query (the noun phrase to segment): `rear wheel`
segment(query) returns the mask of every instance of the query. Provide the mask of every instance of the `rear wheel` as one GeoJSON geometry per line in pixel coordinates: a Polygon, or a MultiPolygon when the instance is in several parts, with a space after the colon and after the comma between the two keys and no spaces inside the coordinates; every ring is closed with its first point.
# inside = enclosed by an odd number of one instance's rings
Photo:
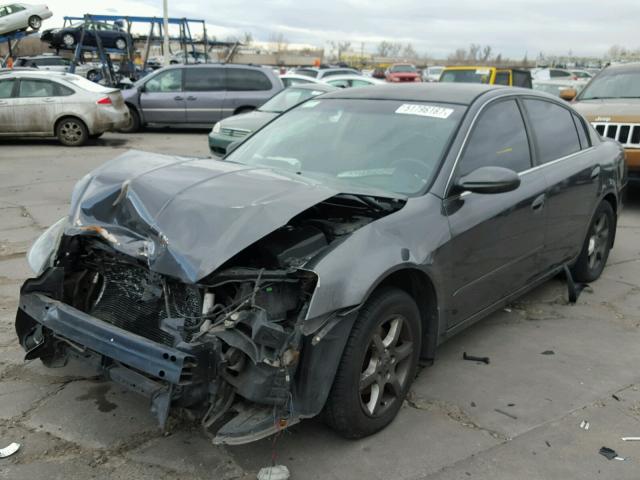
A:
{"type": "Polygon", "coordinates": [[[39,16],[35,15],[29,17],[28,22],[29,27],[30,27],[34,30],[38,30],[40,29],[42,24],[42,20],[39,16]]]}
{"type": "Polygon", "coordinates": [[[375,433],[386,426],[393,420],[401,406],[416,374],[421,342],[421,325],[419,311],[413,299],[404,291],[393,288],[385,288],[374,294],[361,310],[349,338],[325,408],[325,419],[332,428],[347,438],[360,438],[375,433]]]}
{"type": "Polygon", "coordinates": [[[88,131],[85,125],[81,120],[74,117],[67,117],[58,122],[56,130],[56,136],[63,145],[70,146],[80,146],[85,144],[89,136],[88,131]]]}
{"type": "Polygon", "coordinates": [[[140,117],[135,109],[128,105],[129,115],[129,120],[126,126],[118,130],[122,133],[133,133],[137,132],[140,128],[140,117]]]}
{"type": "Polygon", "coordinates": [[[592,220],[579,257],[572,269],[572,274],[575,280],[581,282],[591,282],[597,280],[601,274],[606,264],[608,258],[615,229],[616,220],[614,211],[609,202],[603,200],[597,208],[592,220]]]}

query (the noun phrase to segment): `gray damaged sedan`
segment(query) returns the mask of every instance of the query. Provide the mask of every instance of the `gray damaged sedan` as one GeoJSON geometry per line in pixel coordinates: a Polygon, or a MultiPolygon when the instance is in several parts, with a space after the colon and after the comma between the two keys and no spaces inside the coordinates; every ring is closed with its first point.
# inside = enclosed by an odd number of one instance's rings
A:
{"type": "Polygon", "coordinates": [[[555,98],[528,90],[475,85],[423,84],[346,90],[311,99],[270,122],[221,161],[131,152],[91,172],[75,186],[70,214],[50,228],[33,246],[27,257],[36,276],[23,284],[15,328],[27,359],[40,358],[48,367],[62,366],[71,355],[99,366],[107,377],[150,398],[152,412],[163,426],[171,407],[191,408],[218,443],[237,444],[256,440],[323,411],[327,422],[345,437],[359,438],[382,429],[396,416],[416,374],[419,359],[433,359],[439,343],[568,267],[576,281],[589,282],[599,278],[612,246],[626,174],[621,146],[600,138],[581,116],[555,98]]]}

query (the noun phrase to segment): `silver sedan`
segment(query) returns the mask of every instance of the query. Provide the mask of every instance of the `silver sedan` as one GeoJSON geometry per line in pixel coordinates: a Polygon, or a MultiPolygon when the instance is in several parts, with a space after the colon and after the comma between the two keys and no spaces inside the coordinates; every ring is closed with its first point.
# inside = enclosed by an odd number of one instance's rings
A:
{"type": "Polygon", "coordinates": [[[66,73],[10,70],[0,70],[0,136],[24,137],[29,136],[49,137],[56,136],[62,144],[69,146],[79,146],[85,144],[88,139],[98,137],[107,131],[113,131],[126,126],[129,120],[129,113],[119,90],[102,86],[76,75],[66,73]]]}

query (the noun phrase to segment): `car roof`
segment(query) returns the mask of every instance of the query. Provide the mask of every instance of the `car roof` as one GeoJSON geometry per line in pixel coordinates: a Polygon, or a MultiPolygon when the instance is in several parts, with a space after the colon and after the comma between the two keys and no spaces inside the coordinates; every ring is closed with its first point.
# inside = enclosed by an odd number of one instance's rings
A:
{"type": "Polygon", "coordinates": [[[330,76],[325,79],[323,77],[322,81],[327,83],[332,81],[339,80],[359,80],[370,81],[374,84],[383,84],[387,82],[371,77],[361,75],[351,74],[345,74],[343,75],[334,75],[330,76]]]}
{"type": "Polygon", "coordinates": [[[272,71],[272,67],[264,67],[259,65],[249,64],[240,64],[232,63],[234,64],[224,63],[201,63],[199,64],[175,64],[166,66],[159,70],[173,69],[180,68],[205,68],[209,67],[224,68],[240,67],[264,71],[265,70],[272,71]]]}
{"type": "Polygon", "coordinates": [[[320,83],[297,84],[287,87],[284,91],[292,89],[297,89],[310,90],[315,91],[320,90],[324,92],[330,92],[335,91],[340,89],[334,86],[327,83],[323,83],[319,82],[320,83]]]}
{"type": "Polygon", "coordinates": [[[48,70],[41,70],[34,68],[29,68],[17,67],[19,68],[7,69],[0,69],[0,76],[3,76],[12,74],[17,77],[37,77],[50,78],[63,79],[71,77],[73,74],[65,72],[61,72],[48,70]]]}
{"type": "Polygon", "coordinates": [[[615,70],[613,71],[626,72],[636,72],[640,71],[640,63],[634,62],[635,63],[615,64],[611,65],[602,70],[610,71],[615,70]]]}
{"type": "Polygon", "coordinates": [[[512,87],[493,86],[481,84],[445,83],[412,83],[403,85],[385,83],[364,88],[341,89],[338,91],[327,94],[323,98],[367,99],[430,102],[436,102],[469,105],[477,98],[485,93],[495,90],[521,91],[525,93],[531,93],[531,89],[520,89],[512,87]]]}

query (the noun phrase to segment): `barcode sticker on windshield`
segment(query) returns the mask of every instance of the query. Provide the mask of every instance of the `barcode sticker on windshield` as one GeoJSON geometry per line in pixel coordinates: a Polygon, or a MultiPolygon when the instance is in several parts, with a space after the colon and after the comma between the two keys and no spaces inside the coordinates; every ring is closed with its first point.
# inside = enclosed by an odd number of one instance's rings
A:
{"type": "Polygon", "coordinates": [[[402,104],[394,113],[421,116],[444,119],[449,117],[454,111],[453,109],[429,105],[413,104],[402,104]]]}

